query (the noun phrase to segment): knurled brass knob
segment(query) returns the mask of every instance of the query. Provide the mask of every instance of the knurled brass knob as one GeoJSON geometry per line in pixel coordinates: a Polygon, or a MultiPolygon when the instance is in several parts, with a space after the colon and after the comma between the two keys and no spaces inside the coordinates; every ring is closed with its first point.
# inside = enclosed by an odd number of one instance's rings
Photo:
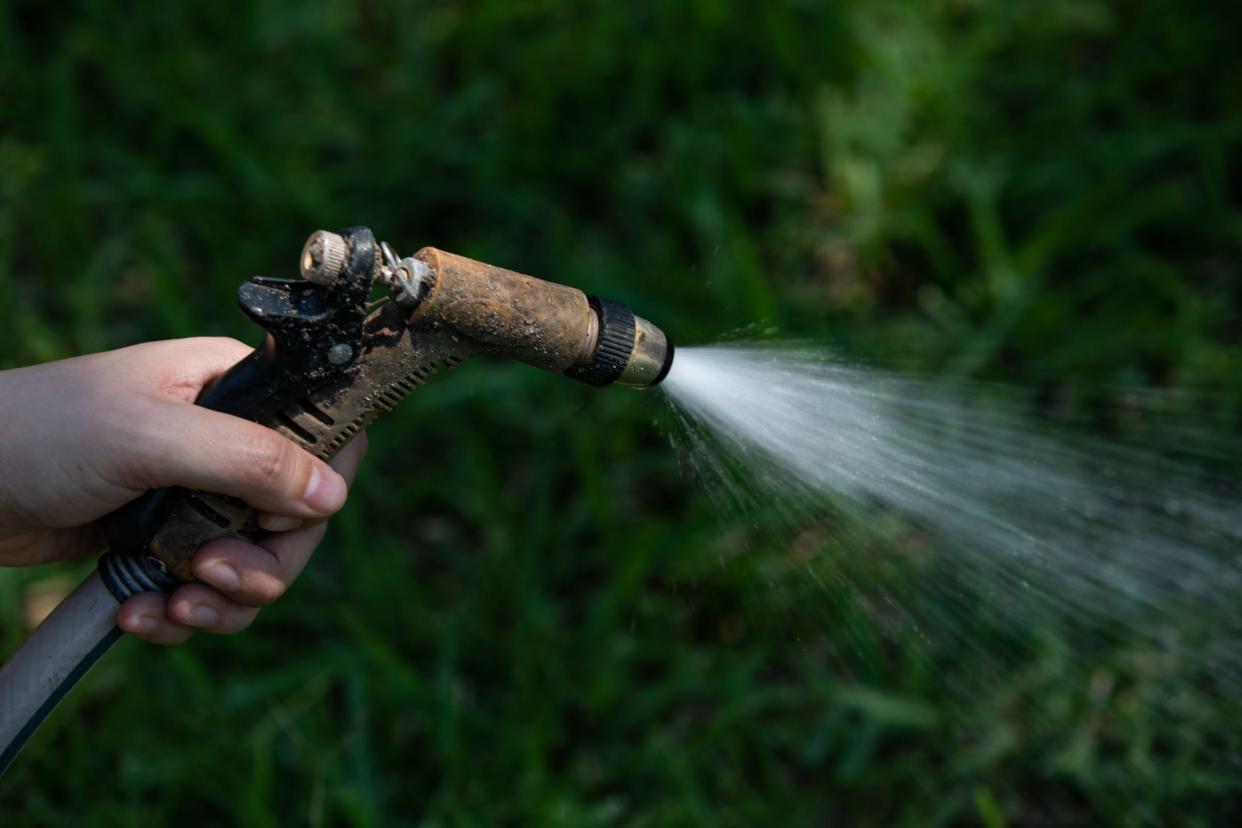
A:
{"type": "Polygon", "coordinates": [[[325,286],[332,286],[344,271],[347,252],[347,244],[341,235],[320,229],[309,237],[303,249],[300,262],[300,271],[303,278],[314,283],[325,286]]]}

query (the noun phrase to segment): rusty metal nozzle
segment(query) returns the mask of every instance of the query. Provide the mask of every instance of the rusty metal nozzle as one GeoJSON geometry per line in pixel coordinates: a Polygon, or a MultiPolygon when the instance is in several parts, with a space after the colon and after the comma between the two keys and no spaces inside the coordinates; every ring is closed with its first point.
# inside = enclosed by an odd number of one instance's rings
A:
{"type": "Polygon", "coordinates": [[[426,267],[424,282],[428,287],[407,318],[412,331],[441,334],[448,333],[468,352],[513,358],[599,387],[615,383],[636,387],[650,387],[662,381],[671,367],[674,351],[670,338],[650,321],[636,316],[624,303],[585,294],[575,288],[553,283],[431,248],[425,248],[412,257],[426,267]]]}

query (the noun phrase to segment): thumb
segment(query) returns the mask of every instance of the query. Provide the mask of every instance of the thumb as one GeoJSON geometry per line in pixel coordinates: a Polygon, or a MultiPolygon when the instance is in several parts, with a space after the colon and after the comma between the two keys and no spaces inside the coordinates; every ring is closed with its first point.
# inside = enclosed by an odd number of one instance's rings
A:
{"type": "Polygon", "coordinates": [[[147,419],[135,468],[137,488],[177,486],[237,497],[262,511],[302,518],[322,518],[339,510],[347,498],[347,483],[335,470],[275,431],[240,418],[192,405],[161,402],[159,415],[147,419]]]}

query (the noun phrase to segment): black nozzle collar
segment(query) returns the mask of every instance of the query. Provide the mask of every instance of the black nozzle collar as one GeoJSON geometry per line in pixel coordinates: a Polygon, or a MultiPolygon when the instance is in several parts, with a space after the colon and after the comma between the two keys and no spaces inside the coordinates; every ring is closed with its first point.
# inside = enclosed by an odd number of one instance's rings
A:
{"type": "Polygon", "coordinates": [[[595,349],[586,361],[565,371],[566,376],[591,385],[602,387],[615,382],[623,373],[634,349],[635,333],[635,317],[630,308],[623,303],[593,295],[587,295],[588,302],[598,317],[599,329],[595,349]]]}

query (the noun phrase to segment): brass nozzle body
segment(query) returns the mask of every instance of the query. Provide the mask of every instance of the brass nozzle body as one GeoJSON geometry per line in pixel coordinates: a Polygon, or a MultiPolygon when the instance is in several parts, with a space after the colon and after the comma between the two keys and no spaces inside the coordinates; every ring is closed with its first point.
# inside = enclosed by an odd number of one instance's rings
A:
{"type": "Polygon", "coordinates": [[[480,353],[516,359],[546,370],[561,372],[595,385],[613,383],[644,387],[661,382],[671,363],[672,347],[668,337],[650,321],[635,316],[623,304],[588,296],[578,289],[507,270],[433,248],[424,248],[413,257],[428,267],[430,284],[425,296],[409,316],[410,328],[448,333],[480,353]]]}

